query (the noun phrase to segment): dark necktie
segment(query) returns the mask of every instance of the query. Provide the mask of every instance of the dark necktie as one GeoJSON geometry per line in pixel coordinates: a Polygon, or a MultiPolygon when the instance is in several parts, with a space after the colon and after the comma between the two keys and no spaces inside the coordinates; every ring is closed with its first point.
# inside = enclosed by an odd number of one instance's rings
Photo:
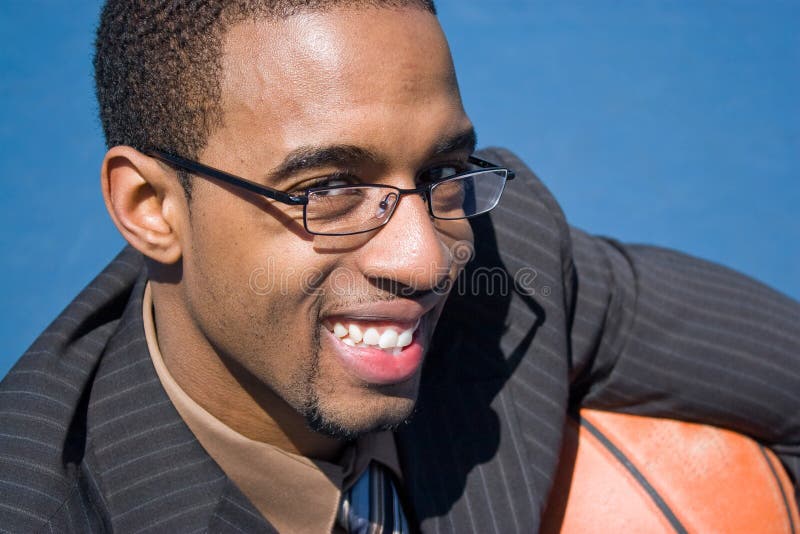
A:
{"type": "Polygon", "coordinates": [[[348,491],[343,494],[337,519],[338,523],[350,534],[406,534],[410,531],[397,490],[391,476],[383,466],[375,462],[371,462],[368,467],[357,481],[348,491]]]}

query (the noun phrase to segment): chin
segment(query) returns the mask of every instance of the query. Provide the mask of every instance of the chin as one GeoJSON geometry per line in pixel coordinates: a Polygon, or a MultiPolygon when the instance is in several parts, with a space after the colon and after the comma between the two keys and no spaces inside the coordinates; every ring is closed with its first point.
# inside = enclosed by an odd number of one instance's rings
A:
{"type": "Polygon", "coordinates": [[[316,399],[304,410],[307,423],[313,430],[333,438],[344,440],[353,440],[364,434],[384,430],[394,430],[401,425],[409,421],[413,413],[417,397],[383,395],[377,394],[378,398],[362,399],[353,399],[349,401],[316,399]]]}

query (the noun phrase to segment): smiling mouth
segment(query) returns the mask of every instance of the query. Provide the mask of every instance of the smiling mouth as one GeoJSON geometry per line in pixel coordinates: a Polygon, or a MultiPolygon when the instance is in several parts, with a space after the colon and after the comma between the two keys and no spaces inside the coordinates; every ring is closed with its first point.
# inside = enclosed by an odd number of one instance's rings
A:
{"type": "Polygon", "coordinates": [[[356,321],[343,319],[334,322],[328,326],[328,330],[342,343],[350,347],[379,349],[389,354],[399,355],[405,347],[411,345],[415,334],[420,324],[420,318],[412,325],[371,321],[356,321]]]}

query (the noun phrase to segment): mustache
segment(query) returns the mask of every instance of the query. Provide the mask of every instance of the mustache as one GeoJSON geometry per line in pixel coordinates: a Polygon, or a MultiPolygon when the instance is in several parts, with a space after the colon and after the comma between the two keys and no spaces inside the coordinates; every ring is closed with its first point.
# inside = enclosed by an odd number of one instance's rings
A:
{"type": "Polygon", "coordinates": [[[334,312],[338,310],[350,309],[358,307],[367,306],[396,301],[400,299],[407,300],[412,300],[423,304],[433,299],[440,299],[441,295],[433,290],[415,291],[404,293],[402,290],[398,292],[393,292],[385,291],[376,293],[374,290],[370,291],[365,290],[363,293],[350,294],[339,300],[327,311],[334,312]]]}
{"type": "Polygon", "coordinates": [[[339,268],[330,274],[311,270],[293,278],[293,274],[276,273],[267,266],[254,268],[250,274],[248,282],[250,289],[255,293],[261,295],[273,294],[288,295],[300,291],[310,296],[332,295],[344,299],[352,299],[358,303],[389,301],[398,298],[415,299],[424,299],[433,294],[440,296],[449,292],[458,273],[445,272],[418,278],[411,278],[407,281],[401,282],[387,277],[369,276],[361,273],[357,276],[349,270],[339,268]]]}

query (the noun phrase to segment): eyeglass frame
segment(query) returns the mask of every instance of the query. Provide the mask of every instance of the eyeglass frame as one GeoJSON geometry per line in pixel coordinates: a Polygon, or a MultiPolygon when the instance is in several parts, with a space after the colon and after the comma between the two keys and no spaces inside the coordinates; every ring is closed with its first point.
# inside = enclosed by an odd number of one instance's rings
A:
{"type": "Polygon", "coordinates": [[[303,205],[303,222],[305,230],[311,235],[340,236],[354,235],[374,231],[388,223],[403,195],[424,193],[429,213],[432,218],[442,220],[457,220],[466,219],[487,213],[497,205],[480,213],[452,219],[437,217],[433,212],[431,197],[432,189],[437,185],[450,180],[467,177],[472,174],[490,171],[502,171],[506,173],[505,182],[498,198],[498,203],[507,182],[516,176],[513,170],[492,163],[475,156],[469,156],[468,161],[481,169],[461,172],[416,188],[407,189],[384,184],[367,184],[312,187],[304,190],[301,194],[295,195],[268,187],[199,162],[156,149],[149,149],[142,152],[147,155],[170,165],[206,179],[215,179],[288,205],[303,205]],[[391,212],[380,225],[365,230],[343,233],[323,233],[310,231],[307,222],[307,206],[309,202],[308,194],[320,191],[340,189],[351,187],[365,187],[388,188],[398,191],[398,197],[391,212]]]}

